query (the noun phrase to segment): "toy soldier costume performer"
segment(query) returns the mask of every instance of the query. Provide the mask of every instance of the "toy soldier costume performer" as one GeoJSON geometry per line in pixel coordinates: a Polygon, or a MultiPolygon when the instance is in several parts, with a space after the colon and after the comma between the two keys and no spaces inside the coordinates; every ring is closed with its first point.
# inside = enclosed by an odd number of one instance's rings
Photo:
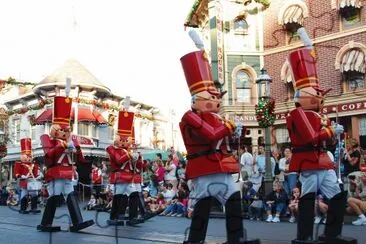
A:
{"type": "Polygon", "coordinates": [[[42,219],[41,224],[37,226],[37,230],[51,232],[60,230],[60,226],[52,226],[53,221],[56,209],[61,199],[61,194],[65,197],[72,222],[72,226],[70,227],[70,231],[75,232],[95,224],[93,220],[89,220],[84,222],[81,214],[76,195],[74,191],[72,179],[74,175],[72,158],[72,154],[75,153],[79,163],[85,162],[80,146],[76,138],[71,139],[70,130],[70,114],[72,105],[72,101],[70,97],[55,96],[54,100],[53,117],[53,124],[50,130],[50,137],[47,133],[41,136],[41,142],[45,155],[45,162],[47,169],[45,174],[45,178],[48,183],[48,188],[49,196],[42,219]]]}
{"type": "Polygon", "coordinates": [[[342,227],[345,209],[346,195],[339,187],[333,163],[329,157],[326,148],[323,146],[328,142],[337,134],[343,134],[343,126],[337,124],[331,125],[330,121],[325,117],[320,115],[319,112],[324,103],[324,99],[326,92],[319,87],[319,82],[316,69],[316,57],[315,52],[307,35],[304,28],[300,28],[298,32],[301,38],[308,47],[294,51],[289,54],[288,59],[292,71],[295,93],[294,97],[296,108],[290,112],[286,120],[287,126],[293,149],[293,153],[290,161],[289,170],[293,172],[300,172],[300,181],[302,185],[301,196],[299,203],[299,209],[297,229],[297,238],[291,243],[318,243],[313,238],[314,204],[318,189],[330,200],[328,207],[327,220],[324,233],[319,239],[324,243],[334,244],[343,243],[357,243],[357,241],[351,238],[341,237],[342,227]]]}
{"type": "Polygon", "coordinates": [[[31,138],[23,138],[20,140],[21,150],[21,162],[15,162],[15,174],[16,178],[20,179],[19,184],[21,191],[20,204],[20,208],[19,213],[24,214],[30,213],[27,210],[28,196],[28,192],[31,197],[31,208],[30,212],[35,213],[40,213],[40,210],[37,209],[38,196],[38,192],[41,188],[40,176],[38,174],[39,165],[33,162],[32,153],[32,143],[31,138]]]}
{"type": "Polygon", "coordinates": [[[125,223],[128,225],[133,225],[138,224],[137,215],[139,196],[138,192],[141,190],[141,175],[135,172],[139,160],[133,156],[131,151],[132,141],[132,129],[134,117],[134,113],[125,111],[119,111],[118,122],[118,131],[114,141],[114,145],[107,146],[106,150],[109,156],[111,165],[110,183],[114,185],[114,193],[110,218],[107,224],[114,225],[124,225],[124,216],[128,203],[129,209],[129,220],[125,223]],[[123,219],[118,218],[121,215],[123,219]]]}
{"type": "Polygon", "coordinates": [[[225,206],[227,237],[228,243],[232,244],[245,243],[259,243],[259,240],[247,241],[244,232],[241,214],[242,213],[240,192],[231,174],[239,172],[239,165],[235,158],[228,151],[229,149],[227,144],[227,151],[223,151],[221,145],[223,141],[228,143],[228,137],[235,132],[236,126],[232,121],[223,119],[217,114],[220,108],[220,99],[224,93],[221,93],[215,88],[211,74],[211,70],[205,51],[197,51],[189,53],[181,58],[182,65],[192,98],[192,110],[188,111],[184,114],[180,123],[180,127],[182,135],[187,151],[187,157],[188,161],[186,171],[186,178],[192,180],[192,186],[190,197],[193,200],[194,210],[187,243],[203,243],[205,239],[209,219],[210,205],[212,198],[216,198],[221,204],[225,206]]]}

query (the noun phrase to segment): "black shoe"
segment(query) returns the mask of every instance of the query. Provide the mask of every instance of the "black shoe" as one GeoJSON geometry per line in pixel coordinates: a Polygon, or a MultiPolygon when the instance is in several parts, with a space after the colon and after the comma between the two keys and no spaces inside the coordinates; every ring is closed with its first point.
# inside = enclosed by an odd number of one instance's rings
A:
{"type": "Polygon", "coordinates": [[[124,226],[124,221],[119,219],[113,220],[109,220],[111,219],[107,220],[107,224],[109,225],[118,226],[124,226]]]}
{"type": "Polygon", "coordinates": [[[145,213],[142,217],[145,221],[156,216],[156,214],[148,212],[145,212],[145,213]]]}
{"type": "Polygon", "coordinates": [[[37,225],[37,230],[43,232],[56,232],[61,231],[61,230],[60,226],[50,226],[52,225],[45,226],[41,225],[37,225]]]}
{"type": "Polygon", "coordinates": [[[29,211],[23,210],[22,210],[17,211],[21,214],[29,214],[29,211]]]}
{"type": "Polygon", "coordinates": [[[30,209],[30,213],[34,214],[38,214],[41,213],[41,210],[36,209],[32,209],[31,211],[30,209]]]}
{"type": "Polygon", "coordinates": [[[127,226],[136,226],[141,223],[136,219],[130,219],[132,220],[128,220],[126,223],[127,226]]]}
{"type": "Polygon", "coordinates": [[[94,220],[89,220],[84,222],[81,214],[79,206],[77,200],[76,195],[73,193],[75,192],[70,192],[67,198],[67,204],[70,215],[72,222],[72,226],[70,227],[70,231],[72,232],[76,232],[80,230],[88,227],[94,224],[94,220]]]}
{"type": "Polygon", "coordinates": [[[60,226],[52,226],[52,224],[56,209],[60,196],[51,196],[47,201],[47,202],[42,218],[41,224],[37,226],[37,230],[45,232],[54,232],[59,231],[61,230],[60,226]]]}

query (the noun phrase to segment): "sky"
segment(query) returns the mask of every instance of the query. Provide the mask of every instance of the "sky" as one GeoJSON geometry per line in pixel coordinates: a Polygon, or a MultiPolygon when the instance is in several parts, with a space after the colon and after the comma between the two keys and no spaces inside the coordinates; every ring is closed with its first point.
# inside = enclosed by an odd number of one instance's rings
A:
{"type": "Polygon", "coordinates": [[[194,0],[157,0],[153,1],[145,0],[138,1],[112,0],[17,0],[7,1],[1,0],[0,5],[1,12],[0,17],[0,78],[6,79],[10,76],[23,81],[38,82],[62,65],[67,60],[72,58],[77,60],[83,65],[97,78],[117,95],[128,96],[133,100],[159,107],[163,113],[168,114],[169,109],[175,109],[176,120],[180,120],[181,116],[190,107],[190,96],[179,59],[183,55],[196,49],[183,25],[186,18],[193,4],[194,0]]]}

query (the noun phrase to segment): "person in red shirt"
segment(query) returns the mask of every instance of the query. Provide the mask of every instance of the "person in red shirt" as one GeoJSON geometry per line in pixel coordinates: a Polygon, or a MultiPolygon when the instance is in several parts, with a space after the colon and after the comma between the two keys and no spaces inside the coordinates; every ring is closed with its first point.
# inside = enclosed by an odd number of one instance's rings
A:
{"type": "Polygon", "coordinates": [[[101,189],[102,179],[102,173],[101,169],[97,167],[95,163],[92,164],[92,168],[91,175],[93,188],[97,197],[98,199],[100,194],[101,189]]]}

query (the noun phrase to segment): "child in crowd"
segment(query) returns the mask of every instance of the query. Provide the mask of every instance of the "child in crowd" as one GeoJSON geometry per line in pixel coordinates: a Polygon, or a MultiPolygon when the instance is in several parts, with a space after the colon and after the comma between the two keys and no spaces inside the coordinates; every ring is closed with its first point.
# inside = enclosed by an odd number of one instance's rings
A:
{"type": "Polygon", "coordinates": [[[259,221],[260,219],[261,221],[263,210],[263,202],[262,198],[259,193],[256,193],[252,198],[253,200],[248,209],[249,216],[250,220],[254,220],[255,219],[259,221]]]}
{"type": "Polygon", "coordinates": [[[90,199],[87,205],[87,206],[84,207],[84,210],[94,210],[94,209],[97,205],[97,203],[96,194],[92,194],[90,199]]]}
{"type": "Polygon", "coordinates": [[[152,203],[150,205],[150,209],[152,213],[160,213],[165,210],[166,205],[165,205],[166,203],[164,197],[165,196],[161,193],[159,193],[158,196],[158,198],[152,198],[152,203]]]}
{"type": "Polygon", "coordinates": [[[326,222],[326,215],[328,210],[328,206],[325,201],[324,197],[322,194],[318,194],[315,203],[315,213],[314,222],[315,224],[319,224],[322,219],[322,214],[324,217],[323,224],[327,223],[326,222]]]}
{"type": "Polygon", "coordinates": [[[288,205],[291,215],[291,216],[289,220],[290,223],[294,223],[296,220],[295,216],[297,215],[298,211],[298,207],[299,199],[301,194],[300,193],[300,189],[296,187],[292,191],[292,199],[290,200],[289,207],[288,205]]]}

